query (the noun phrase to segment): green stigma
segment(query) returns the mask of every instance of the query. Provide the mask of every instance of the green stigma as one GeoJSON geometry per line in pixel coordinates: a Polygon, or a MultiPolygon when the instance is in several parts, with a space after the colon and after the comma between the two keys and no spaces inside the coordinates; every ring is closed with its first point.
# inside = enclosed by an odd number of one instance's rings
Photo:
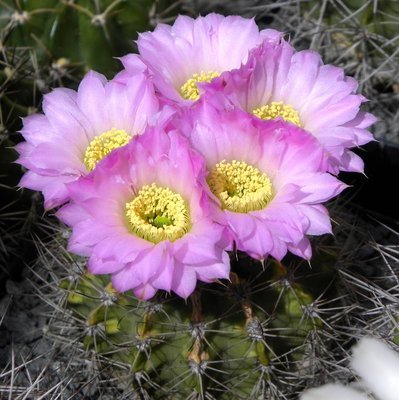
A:
{"type": "Polygon", "coordinates": [[[172,242],[180,238],[190,230],[191,224],[188,207],[182,196],[168,188],[160,187],[154,184],[143,186],[133,200],[125,204],[125,213],[129,227],[132,233],[145,240],[156,243],[167,240],[172,242]]]}

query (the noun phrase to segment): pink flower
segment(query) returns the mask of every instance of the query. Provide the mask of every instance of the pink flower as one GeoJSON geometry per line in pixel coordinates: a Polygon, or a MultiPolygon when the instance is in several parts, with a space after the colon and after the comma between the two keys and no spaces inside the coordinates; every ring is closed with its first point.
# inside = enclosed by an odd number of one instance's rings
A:
{"type": "Polygon", "coordinates": [[[224,228],[211,219],[213,205],[207,195],[204,177],[204,161],[190,149],[185,139],[173,131],[166,134],[163,129],[153,127],[141,136],[134,138],[129,145],[115,151],[102,161],[90,175],[68,185],[71,202],[59,210],[58,217],[72,227],[73,232],[69,242],[69,251],[84,256],[89,256],[88,269],[92,274],[112,274],[112,282],[117,291],[123,292],[132,289],[136,296],[145,299],[151,298],[158,289],[173,291],[180,296],[186,298],[192,293],[198,280],[209,282],[229,276],[229,258],[225,250],[224,228]]]}
{"type": "MultiPolygon", "coordinates": [[[[224,72],[238,67],[247,60],[249,50],[258,45],[264,40],[275,42],[279,41],[282,33],[269,29],[260,31],[254,21],[237,16],[224,16],[213,13],[203,17],[199,17],[195,19],[185,16],[179,16],[172,26],[159,23],[153,32],[141,33],[137,42],[141,60],[146,64],[153,73],[154,84],[162,95],[177,102],[182,104],[196,100],[199,96],[198,82],[207,82],[224,72]]],[[[121,59],[127,73],[143,68],[138,58],[130,55],[121,59]]],[[[125,73],[118,76],[121,78],[127,74],[125,73]]]]}
{"type": "Polygon", "coordinates": [[[339,194],[346,186],[330,174],[320,171],[324,157],[323,150],[314,137],[296,126],[279,121],[261,121],[239,110],[220,112],[202,100],[187,113],[191,120],[191,132],[186,123],[185,129],[193,146],[205,157],[208,171],[207,182],[219,207],[215,219],[229,228],[238,249],[257,259],[265,259],[269,254],[279,260],[289,251],[306,259],[311,258],[311,247],[306,235],[319,235],[332,232],[328,212],[321,204],[339,194]]]}
{"type": "Polygon", "coordinates": [[[341,170],[363,172],[363,161],[348,149],[362,145],[374,139],[367,128],[376,121],[375,117],[368,113],[359,110],[365,100],[363,96],[356,94],[357,84],[355,79],[345,76],[343,69],[330,65],[324,65],[318,53],[310,50],[295,52],[289,44],[283,40],[279,43],[265,43],[252,51],[247,64],[239,69],[226,73],[206,87],[207,97],[210,102],[216,98],[223,100],[226,108],[238,107],[262,119],[272,119],[281,118],[306,130],[316,137],[326,151],[329,171],[336,174],[341,170]]]}
{"type": "Polygon", "coordinates": [[[159,108],[152,84],[144,73],[133,75],[123,85],[112,81],[108,83],[104,76],[94,72],[89,72],[82,81],[77,92],[59,87],[43,97],[43,114],[37,114],[24,118],[22,133],[26,141],[17,146],[20,156],[18,162],[29,170],[21,180],[20,185],[35,190],[42,191],[45,198],[45,208],[51,208],[68,201],[66,185],[91,171],[99,160],[116,148],[125,145],[132,136],[142,133],[146,126],[149,118],[154,116],[159,108]]]}

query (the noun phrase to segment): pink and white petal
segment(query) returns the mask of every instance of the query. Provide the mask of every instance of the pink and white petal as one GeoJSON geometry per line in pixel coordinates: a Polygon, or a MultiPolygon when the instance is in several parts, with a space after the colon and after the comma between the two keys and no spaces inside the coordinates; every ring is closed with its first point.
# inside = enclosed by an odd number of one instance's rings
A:
{"type": "Polygon", "coordinates": [[[122,70],[114,76],[113,81],[122,84],[126,84],[126,83],[131,77],[132,76],[131,73],[126,70],[122,70]]]}
{"type": "Polygon", "coordinates": [[[296,208],[296,204],[284,203],[277,203],[272,201],[265,209],[254,213],[257,217],[259,219],[263,220],[265,224],[269,227],[269,231],[273,233],[274,236],[285,242],[294,243],[299,242],[308,228],[310,223],[296,208]]]}
{"type": "MultiPolygon", "coordinates": [[[[225,71],[240,67],[241,63],[245,63],[247,61],[249,50],[261,43],[261,39],[258,28],[254,20],[245,19],[238,16],[229,16],[221,19],[218,31],[217,51],[218,61],[218,71],[225,71]]],[[[268,38],[271,40],[272,34],[269,30],[268,38]]],[[[216,25],[211,22],[211,26],[216,25]]]]}
{"type": "Polygon", "coordinates": [[[83,221],[91,218],[90,214],[82,207],[78,204],[71,202],[73,203],[69,203],[61,208],[56,212],[56,215],[61,221],[70,226],[73,226],[83,221]]]}
{"type": "Polygon", "coordinates": [[[361,157],[360,157],[351,151],[349,150],[345,150],[340,158],[341,171],[345,171],[363,173],[364,171],[364,163],[361,157]]]}
{"type": "Polygon", "coordinates": [[[172,289],[176,294],[185,299],[189,297],[195,289],[197,281],[197,277],[194,267],[187,267],[177,262],[176,261],[174,274],[172,284],[172,289]]]}
{"type": "Polygon", "coordinates": [[[278,101],[283,100],[282,90],[287,81],[293,53],[293,49],[288,43],[284,41],[280,44],[267,41],[257,48],[252,49],[247,63],[239,69],[223,75],[225,82],[225,86],[218,89],[224,91],[226,95],[232,98],[235,105],[245,110],[250,113],[255,109],[269,103],[271,101],[278,101]]]}
{"type": "Polygon", "coordinates": [[[256,226],[255,230],[254,235],[243,240],[240,236],[237,241],[237,248],[248,253],[252,257],[256,259],[261,260],[265,259],[270,252],[272,251],[274,244],[273,238],[268,226],[264,221],[254,218],[256,226]]]}
{"type": "Polygon", "coordinates": [[[45,210],[48,210],[63,204],[69,200],[68,191],[65,184],[62,181],[57,183],[54,179],[51,183],[42,188],[42,193],[45,200],[44,205],[45,210]]]}
{"type": "Polygon", "coordinates": [[[170,33],[170,28],[159,23],[154,32],[141,33],[137,41],[137,45],[142,59],[154,73],[154,83],[161,92],[168,96],[168,93],[164,93],[164,89],[170,90],[177,98],[181,98],[176,89],[180,87],[195,71],[195,67],[190,43],[185,39],[174,36],[170,33]],[[162,56],[162,63],[158,62],[162,56]]]}
{"type": "Polygon", "coordinates": [[[26,141],[34,145],[37,145],[41,143],[56,140],[57,136],[55,131],[49,122],[47,116],[40,114],[34,114],[23,118],[23,127],[20,133],[22,134],[26,141]]]}
{"type": "Polygon", "coordinates": [[[17,161],[19,164],[25,166],[24,162],[29,165],[29,156],[31,152],[35,149],[34,145],[26,141],[25,142],[21,142],[14,146],[14,148],[20,155],[20,156],[17,161]]]}
{"type": "Polygon", "coordinates": [[[174,256],[179,262],[185,265],[189,265],[202,266],[212,264],[220,260],[223,250],[214,245],[220,238],[216,238],[196,237],[193,235],[189,234],[184,237],[173,244],[174,256]]]}
{"type": "Polygon", "coordinates": [[[135,54],[128,54],[124,56],[119,58],[123,66],[130,76],[142,73],[147,72],[148,68],[144,62],[142,60],[139,55],[135,54]]]}
{"type": "Polygon", "coordinates": [[[179,15],[176,19],[173,25],[174,26],[164,25],[165,30],[169,32],[169,31],[173,33],[172,34],[180,36],[186,38],[188,42],[192,43],[193,41],[193,35],[194,19],[188,16],[183,15],[179,15]]]}
{"type": "Polygon", "coordinates": [[[365,129],[369,127],[379,120],[378,119],[378,118],[371,114],[366,112],[359,112],[356,117],[352,120],[344,124],[344,126],[349,127],[351,127],[361,129],[365,129]]]}
{"type": "Polygon", "coordinates": [[[175,259],[173,254],[168,249],[169,245],[164,249],[164,254],[162,266],[158,270],[157,275],[150,280],[151,284],[154,288],[164,290],[170,292],[172,288],[173,279],[175,267],[175,259]]]}
{"type": "Polygon", "coordinates": [[[136,287],[133,289],[134,295],[138,298],[142,300],[148,300],[152,298],[156,294],[157,290],[151,284],[147,283],[136,287]]]}
{"type": "MultiPolygon", "coordinates": [[[[279,218],[275,219],[272,215],[263,219],[263,223],[268,229],[271,234],[272,246],[268,253],[278,260],[280,260],[286,255],[287,251],[287,243],[295,243],[300,241],[303,237],[304,233],[304,229],[301,223],[298,227],[298,224],[294,223],[294,220],[290,220],[289,217],[283,218],[279,218]]],[[[288,215],[292,215],[291,211],[288,215]]],[[[299,219],[296,215],[295,218],[299,219]]],[[[284,212],[284,209],[280,210],[284,212]]]]}
{"type": "Polygon", "coordinates": [[[313,205],[301,204],[296,206],[299,211],[309,219],[310,225],[305,233],[311,235],[320,235],[328,233],[332,233],[331,221],[328,214],[328,210],[323,206],[319,204],[313,205]]]}
{"type": "Polygon", "coordinates": [[[153,246],[153,244],[135,236],[135,235],[126,233],[123,227],[112,228],[104,227],[102,229],[108,232],[105,238],[98,243],[93,249],[93,253],[99,258],[107,259],[107,258],[111,257],[122,265],[136,260],[145,251],[149,251],[153,246]]]}
{"type": "Polygon", "coordinates": [[[114,127],[118,129],[123,129],[133,136],[142,133],[147,124],[149,117],[157,112],[159,108],[158,100],[155,94],[153,86],[151,82],[145,74],[137,74],[132,76],[123,84],[113,81],[109,82],[106,87],[105,93],[106,97],[106,114],[108,115],[109,127],[114,127]]]}
{"type": "Polygon", "coordinates": [[[322,62],[320,55],[316,52],[311,50],[304,50],[293,54],[291,61],[291,67],[285,84],[280,92],[281,100],[297,109],[300,110],[304,101],[309,95],[312,90],[317,78],[322,62]]]}
{"type": "Polygon", "coordinates": [[[361,129],[354,127],[349,127],[344,125],[342,126],[333,127],[329,128],[325,128],[315,131],[314,134],[318,139],[323,146],[328,150],[332,148],[341,146],[343,148],[348,148],[360,146],[375,140],[373,136],[369,131],[365,129],[361,129]]]}
{"type": "Polygon", "coordinates": [[[319,170],[323,163],[325,155],[323,149],[314,137],[307,132],[301,129],[285,123],[281,121],[260,121],[258,125],[262,132],[262,157],[259,163],[262,169],[269,177],[277,187],[278,191],[293,178],[292,177],[303,171],[315,170],[319,170]],[[305,152],[308,157],[302,157],[305,152]]]}
{"type": "Polygon", "coordinates": [[[68,250],[77,254],[84,256],[88,255],[92,253],[94,247],[103,241],[110,233],[111,235],[113,231],[108,228],[97,223],[91,219],[86,219],[73,226],[73,231],[68,243],[68,250]]]}
{"type": "Polygon", "coordinates": [[[74,179],[76,178],[70,176],[62,177],[47,176],[39,174],[33,171],[28,171],[21,179],[19,186],[27,188],[33,190],[42,191],[45,199],[45,206],[46,210],[53,208],[62,204],[69,200],[69,194],[65,185],[71,178],[74,179]]]}
{"type": "Polygon", "coordinates": [[[256,126],[253,125],[253,119],[246,114],[239,110],[228,112],[221,112],[203,101],[196,108],[189,116],[194,122],[194,130],[189,134],[189,138],[194,147],[206,158],[208,168],[212,168],[217,163],[223,160],[229,161],[234,160],[242,160],[252,164],[256,164],[261,154],[260,146],[256,145],[258,141],[258,132],[256,126]],[[239,142],[241,146],[233,146],[234,142],[239,142]]]}
{"type": "MultiPolygon", "coordinates": [[[[349,147],[353,147],[358,146],[356,134],[356,130],[354,128],[350,128],[341,126],[336,126],[338,127],[325,128],[315,131],[314,134],[318,139],[323,146],[328,150],[335,147],[343,147],[341,148],[349,147]]],[[[371,137],[373,135],[369,134],[371,137]]]]}
{"type": "Polygon", "coordinates": [[[365,129],[362,129],[352,128],[354,133],[354,146],[361,146],[368,143],[373,141],[377,141],[374,137],[372,133],[365,129]]]}
{"type": "Polygon", "coordinates": [[[277,44],[281,41],[284,35],[284,33],[273,29],[264,29],[259,32],[260,35],[262,39],[262,42],[277,44]]]}
{"type": "Polygon", "coordinates": [[[312,116],[308,116],[304,123],[304,128],[312,132],[326,128],[341,125],[355,118],[359,110],[361,104],[364,100],[362,96],[356,95],[350,95],[338,102],[317,110],[312,116]]]}
{"type": "Polygon", "coordinates": [[[43,110],[51,126],[57,133],[57,137],[62,137],[76,147],[77,150],[83,151],[86,147],[92,137],[96,134],[92,126],[86,117],[80,110],[77,104],[77,93],[73,90],[58,88],[43,97],[43,110]]]}
{"type": "MultiPolygon", "coordinates": [[[[124,210],[123,206],[118,201],[114,201],[112,198],[105,201],[99,197],[97,198],[91,198],[84,201],[84,203],[81,203],[82,207],[91,215],[93,219],[100,221],[104,226],[115,227],[125,227],[126,223],[125,224],[124,210]]],[[[126,231],[126,228],[123,229],[126,231]]]]}
{"type": "Polygon", "coordinates": [[[279,188],[278,192],[276,192],[275,196],[273,199],[273,205],[281,204],[286,203],[297,203],[301,201],[306,195],[301,192],[300,187],[294,183],[289,183],[279,188]]]}
{"type": "Polygon", "coordinates": [[[312,249],[310,241],[305,237],[300,241],[300,242],[293,245],[289,244],[287,246],[289,251],[294,254],[306,260],[310,260],[312,256],[312,249]]]}
{"type": "Polygon", "coordinates": [[[108,259],[108,260],[103,258],[97,257],[95,253],[91,254],[87,264],[88,270],[91,274],[112,274],[116,273],[125,267],[125,265],[116,260],[108,259]]]}
{"type": "MultiPolygon", "coordinates": [[[[128,130],[132,135],[141,134],[144,130],[150,118],[154,116],[159,110],[159,102],[154,89],[153,85],[148,78],[148,77],[143,74],[142,75],[133,77],[126,83],[127,87],[127,103],[129,107],[128,112],[126,116],[126,120],[129,125],[128,130]]],[[[168,115],[170,119],[173,110],[169,110],[169,113],[163,112],[165,113],[160,115],[167,120],[167,118],[163,115],[168,115]]],[[[157,122],[163,124],[158,115],[157,122]]]]}
{"type": "Polygon", "coordinates": [[[142,283],[151,282],[160,272],[165,264],[165,263],[170,262],[169,257],[170,257],[167,246],[166,242],[160,242],[146,250],[141,252],[139,256],[135,259],[135,264],[139,266],[136,271],[137,276],[142,283]]]}
{"type": "MultiPolygon", "coordinates": [[[[210,134],[209,130],[212,129],[206,125],[201,123],[197,123],[194,129],[190,134],[190,139],[193,144],[194,148],[198,150],[202,154],[206,157],[207,164],[209,168],[211,168],[223,159],[221,154],[219,154],[218,143],[219,143],[214,135],[210,134]],[[206,153],[203,149],[207,149],[206,153]]],[[[229,148],[228,147],[223,150],[228,154],[229,148]]],[[[223,138],[221,138],[220,142],[223,142],[223,138]]]]}
{"type": "MultiPolygon", "coordinates": [[[[138,288],[142,288],[144,285],[138,275],[137,270],[141,267],[135,263],[129,263],[121,270],[112,275],[112,286],[119,292],[124,292],[131,289],[138,288]]],[[[140,298],[144,298],[144,296],[140,296],[140,298]]]]}
{"type": "Polygon", "coordinates": [[[107,83],[105,76],[94,71],[90,71],[84,77],[79,86],[77,96],[77,104],[90,122],[96,134],[99,135],[109,129],[109,122],[106,116],[107,109],[104,103],[106,99],[105,87],[107,83]]]}
{"type": "Polygon", "coordinates": [[[271,97],[274,93],[276,72],[278,63],[276,59],[281,55],[274,47],[268,46],[263,46],[252,51],[248,65],[244,66],[239,71],[233,71],[230,75],[230,79],[226,79],[227,85],[227,90],[236,92],[236,97],[239,102],[238,106],[251,114],[254,109],[269,103],[271,97]],[[267,56],[268,52],[270,52],[270,56],[267,56]]]}
{"type": "Polygon", "coordinates": [[[78,154],[75,153],[75,149],[66,143],[63,144],[61,140],[60,143],[40,143],[29,155],[29,164],[32,169],[39,170],[50,173],[69,174],[79,176],[84,173],[85,169],[82,161],[78,154]]]}
{"type": "Polygon", "coordinates": [[[277,237],[273,237],[273,247],[270,252],[270,255],[276,259],[276,260],[280,261],[284,258],[287,253],[288,250],[287,245],[284,241],[281,240],[277,237]]]}
{"type": "Polygon", "coordinates": [[[235,241],[245,243],[251,240],[254,236],[256,232],[256,223],[255,219],[247,214],[241,213],[236,213],[228,211],[224,211],[228,225],[228,227],[232,233],[235,241]]]}
{"type": "Polygon", "coordinates": [[[229,279],[230,269],[230,260],[228,254],[224,252],[223,257],[223,263],[215,263],[208,266],[204,266],[196,268],[196,273],[198,279],[204,282],[212,282],[219,279],[229,279]]]}
{"type": "Polygon", "coordinates": [[[357,82],[353,79],[345,77],[343,69],[330,65],[324,65],[320,67],[318,76],[311,92],[302,106],[300,111],[304,121],[307,121],[307,118],[318,113],[319,110],[326,107],[331,104],[338,103],[346,97],[354,93],[357,87],[357,82]]]}
{"type": "Polygon", "coordinates": [[[308,195],[300,203],[313,204],[322,203],[327,201],[341,193],[345,189],[348,187],[348,186],[333,176],[325,173],[305,173],[296,177],[296,183],[301,187],[301,191],[308,195]]]}

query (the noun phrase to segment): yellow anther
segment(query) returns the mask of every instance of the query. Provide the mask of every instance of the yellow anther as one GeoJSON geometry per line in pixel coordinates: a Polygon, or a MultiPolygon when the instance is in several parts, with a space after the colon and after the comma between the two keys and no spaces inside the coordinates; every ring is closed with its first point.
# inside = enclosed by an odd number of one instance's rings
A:
{"type": "Polygon", "coordinates": [[[174,241],[180,238],[190,230],[191,224],[188,207],[185,201],[180,194],[174,192],[168,188],[160,187],[154,184],[143,186],[133,200],[127,203],[125,212],[129,226],[132,232],[141,238],[154,243],[158,243],[165,240],[174,241]]]}
{"type": "Polygon", "coordinates": [[[89,171],[93,170],[99,161],[106,156],[113,150],[119,147],[121,147],[127,144],[132,137],[123,130],[119,130],[112,128],[111,130],[107,131],[96,137],[92,140],[86,150],[84,157],[84,164],[87,170],[89,171]]]}
{"type": "Polygon", "coordinates": [[[271,103],[255,109],[251,112],[256,116],[262,119],[267,120],[274,119],[278,117],[282,117],[283,119],[296,125],[301,127],[301,123],[300,118],[298,113],[291,105],[287,105],[282,102],[271,102],[271,103]]]}
{"type": "Polygon", "coordinates": [[[222,204],[222,208],[235,212],[244,213],[263,209],[270,201],[273,197],[273,189],[271,181],[265,174],[255,167],[252,166],[243,161],[234,160],[230,162],[223,160],[214,167],[209,174],[207,180],[211,190],[219,199],[222,204]]]}
{"type": "Polygon", "coordinates": [[[218,72],[211,71],[207,72],[196,73],[188,80],[184,84],[180,89],[181,96],[185,99],[194,101],[199,99],[200,95],[197,83],[204,82],[209,82],[220,75],[218,72]]]}

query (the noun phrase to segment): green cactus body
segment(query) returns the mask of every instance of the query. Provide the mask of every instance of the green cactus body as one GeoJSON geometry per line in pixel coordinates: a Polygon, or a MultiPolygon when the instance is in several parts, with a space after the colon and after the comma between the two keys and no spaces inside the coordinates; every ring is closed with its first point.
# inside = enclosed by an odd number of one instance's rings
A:
{"type": "Polygon", "coordinates": [[[7,33],[5,39],[8,46],[25,47],[31,47],[35,52],[40,63],[47,61],[63,59],[73,64],[81,65],[83,70],[94,69],[109,76],[118,71],[121,67],[115,58],[133,50],[134,42],[137,37],[137,32],[151,29],[153,24],[162,12],[173,5],[173,0],[157,2],[157,9],[154,8],[153,0],[105,0],[97,1],[89,0],[69,1],[47,0],[18,2],[16,7],[13,1],[9,0],[4,2],[2,9],[0,23],[0,29],[7,33]]]}
{"type": "Polygon", "coordinates": [[[277,362],[284,369],[295,371],[295,365],[300,365],[304,355],[304,342],[308,334],[322,326],[322,320],[317,316],[307,312],[315,298],[325,290],[325,283],[331,279],[319,279],[320,286],[309,291],[306,284],[309,267],[301,265],[301,277],[288,274],[288,268],[278,263],[270,263],[263,270],[261,264],[241,256],[234,264],[230,281],[200,286],[187,302],[174,296],[163,294],[148,302],[142,302],[127,293],[119,294],[114,291],[106,277],[83,274],[77,282],[64,280],[61,285],[67,292],[67,305],[84,326],[82,339],[86,350],[93,350],[104,357],[128,368],[132,377],[131,384],[136,391],[144,391],[154,399],[214,398],[219,399],[251,399],[264,398],[270,390],[274,366],[277,362]]]}

